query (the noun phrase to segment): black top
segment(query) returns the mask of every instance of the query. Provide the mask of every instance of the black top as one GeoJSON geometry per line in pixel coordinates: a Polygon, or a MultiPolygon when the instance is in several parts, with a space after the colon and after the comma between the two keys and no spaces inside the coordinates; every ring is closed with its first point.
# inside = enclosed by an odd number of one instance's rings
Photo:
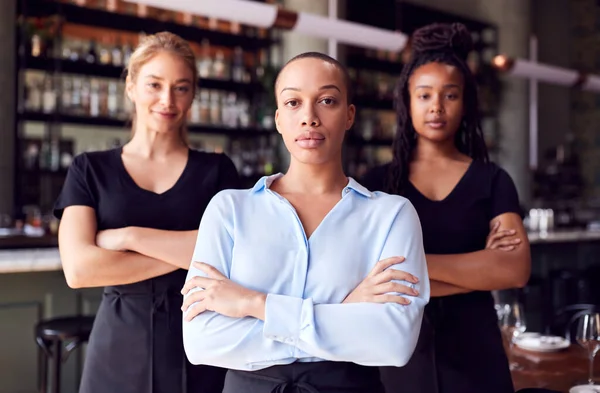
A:
{"type": "MultiPolygon", "coordinates": [[[[408,379],[416,385],[404,391],[417,392],[480,392],[482,388],[488,393],[513,391],[507,362],[503,350],[491,293],[482,291],[476,291],[470,293],[431,299],[427,307],[419,344],[409,364],[402,372],[381,370],[384,376],[391,373],[394,385],[401,384],[406,388],[408,379]],[[436,347],[434,353],[429,346],[433,341],[436,347]]],[[[473,161],[455,187],[445,199],[438,201],[429,200],[409,182],[403,196],[409,199],[418,212],[422,227],[425,254],[459,254],[483,250],[490,230],[489,224],[492,219],[504,213],[521,213],[517,192],[514,184],[508,173],[495,164],[473,161]]],[[[361,183],[371,190],[383,190],[389,164],[374,169],[367,174],[361,183]]]]}
{"type": "Polygon", "coordinates": [[[98,230],[121,228],[127,226],[136,226],[167,230],[194,230],[198,228],[203,213],[210,200],[219,190],[238,187],[239,179],[237,172],[232,162],[226,155],[205,153],[190,149],[187,163],[180,177],[174,186],[161,194],[146,190],[137,185],[126,170],[121,157],[122,147],[105,151],[86,153],[76,156],[71,165],[62,190],[55,205],[54,215],[60,219],[65,208],[72,205],[80,205],[92,207],[96,211],[98,230]]]}
{"type": "MultiPolygon", "coordinates": [[[[181,292],[187,271],[179,269],[168,274],[132,284],[106,287],[101,304],[96,316],[87,351],[80,389],[80,393],[101,393],[109,391],[123,393],[180,393],[186,391],[183,381],[187,381],[187,391],[196,393],[221,393],[225,370],[194,366],[185,361],[181,328],[181,292]]],[[[237,188],[239,179],[233,163],[227,156],[190,150],[188,160],[182,174],[172,188],[160,194],[140,188],[126,170],[121,157],[122,148],[83,154],[76,157],[70,167],[62,191],[57,200],[54,213],[59,219],[66,207],[76,205],[90,206],[95,210],[98,230],[112,229],[134,226],[177,231],[196,230],[208,203],[218,191],[229,188],[237,188]]]]}

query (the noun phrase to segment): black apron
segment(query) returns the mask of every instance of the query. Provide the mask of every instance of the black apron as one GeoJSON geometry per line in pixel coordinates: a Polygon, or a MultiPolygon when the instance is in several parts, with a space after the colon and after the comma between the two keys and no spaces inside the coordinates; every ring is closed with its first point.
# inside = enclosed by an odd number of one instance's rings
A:
{"type": "Polygon", "coordinates": [[[230,370],[227,374],[223,393],[383,393],[383,387],[380,381],[378,368],[374,367],[366,367],[347,362],[323,362],[310,362],[302,363],[298,362],[286,365],[279,365],[256,371],[246,371],[230,370]]]}
{"type": "Polygon", "coordinates": [[[511,376],[498,325],[497,315],[493,305],[493,298],[489,292],[472,292],[472,293],[432,299],[425,309],[425,313],[417,346],[408,364],[403,368],[383,367],[380,370],[386,393],[510,393],[514,392],[511,376]]]}
{"type": "Polygon", "coordinates": [[[105,287],[101,304],[96,317],[88,345],[80,389],[80,393],[221,393],[226,370],[207,366],[192,366],[185,357],[182,335],[181,288],[187,272],[182,269],[166,275],[134,284],[105,287]]]}

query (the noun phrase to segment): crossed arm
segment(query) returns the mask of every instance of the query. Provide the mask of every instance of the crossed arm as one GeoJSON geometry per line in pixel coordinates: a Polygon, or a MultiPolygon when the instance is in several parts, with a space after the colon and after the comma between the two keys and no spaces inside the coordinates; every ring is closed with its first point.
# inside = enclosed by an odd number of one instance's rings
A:
{"type": "Polygon", "coordinates": [[[431,284],[431,296],[445,296],[479,290],[495,290],[524,287],[529,279],[531,265],[530,248],[526,232],[520,217],[514,213],[505,213],[493,219],[490,223],[491,231],[486,249],[470,253],[442,255],[428,254],[426,255],[431,284]]]}
{"type": "Polygon", "coordinates": [[[228,278],[233,246],[232,228],[228,228],[226,216],[227,207],[213,201],[206,211],[200,227],[194,260],[206,263],[192,265],[183,291],[186,295],[184,306],[186,320],[183,326],[184,347],[189,360],[195,364],[208,364],[227,368],[253,370],[271,364],[289,363],[297,358],[314,357],[334,361],[350,361],[369,366],[388,365],[402,366],[407,363],[416,345],[424,307],[429,297],[429,284],[422,245],[420,224],[412,205],[406,205],[396,219],[403,224],[394,225],[381,255],[382,261],[342,304],[314,304],[312,300],[278,294],[259,293],[240,286],[228,278]],[[394,283],[418,289],[409,300],[396,294],[397,302],[385,296],[393,296],[394,283]],[[393,256],[406,254],[406,262],[402,262],[402,273],[397,268],[398,259],[393,256]],[[419,278],[417,287],[414,276],[419,278]]]}

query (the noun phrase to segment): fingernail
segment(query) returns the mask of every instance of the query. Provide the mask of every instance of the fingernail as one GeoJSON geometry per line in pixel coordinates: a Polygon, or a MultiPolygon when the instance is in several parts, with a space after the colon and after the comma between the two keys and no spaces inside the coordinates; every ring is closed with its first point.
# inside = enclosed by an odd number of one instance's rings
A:
{"type": "Polygon", "coordinates": [[[414,283],[418,283],[419,281],[419,279],[417,277],[413,276],[412,278],[414,282],[414,283]]]}
{"type": "Polygon", "coordinates": [[[418,290],[414,289],[412,290],[414,291],[412,291],[415,296],[418,296],[419,294],[418,290]]]}
{"type": "Polygon", "coordinates": [[[512,241],[515,243],[518,243],[522,240],[520,239],[516,239],[512,241]]]}
{"type": "Polygon", "coordinates": [[[512,234],[516,233],[516,230],[510,230],[511,235],[512,234]]]}
{"type": "Polygon", "coordinates": [[[409,299],[405,299],[406,303],[406,304],[410,304],[411,302],[409,299]]]}

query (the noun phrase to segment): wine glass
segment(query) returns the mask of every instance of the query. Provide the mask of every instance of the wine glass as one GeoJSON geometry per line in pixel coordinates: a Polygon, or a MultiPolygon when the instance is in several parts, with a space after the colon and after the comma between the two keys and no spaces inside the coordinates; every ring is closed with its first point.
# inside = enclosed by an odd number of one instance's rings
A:
{"type": "Polygon", "coordinates": [[[505,303],[496,303],[494,306],[495,310],[497,314],[499,324],[502,325],[503,319],[506,312],[510,305],[505,303]]]}
{"type": "Polygon", "coordinates": [[[589,358],[589,373],[588,382],[590,385],[594,385],[593,371],[594,359],[596,354],[600,349],[600,313],[588,313],[590,314],[585,314],[580,317],[576,335],[576,340],[583,348],[587,350],[589,358]]]}
{"type": "MultiPolygon", "coordinates": [[[[525,332],[526,328],[526,322],[523,307],[520,303],[516,302],[511,304],[506,304],[502,313],[501,330],[509,344],[510,351],[511,355],[514,347],[514,344],[521,334],[525,332]]],[[[512,361],[509,363],[510,370],[521,370],[523,367],[516,362],[512,361]]]]}

